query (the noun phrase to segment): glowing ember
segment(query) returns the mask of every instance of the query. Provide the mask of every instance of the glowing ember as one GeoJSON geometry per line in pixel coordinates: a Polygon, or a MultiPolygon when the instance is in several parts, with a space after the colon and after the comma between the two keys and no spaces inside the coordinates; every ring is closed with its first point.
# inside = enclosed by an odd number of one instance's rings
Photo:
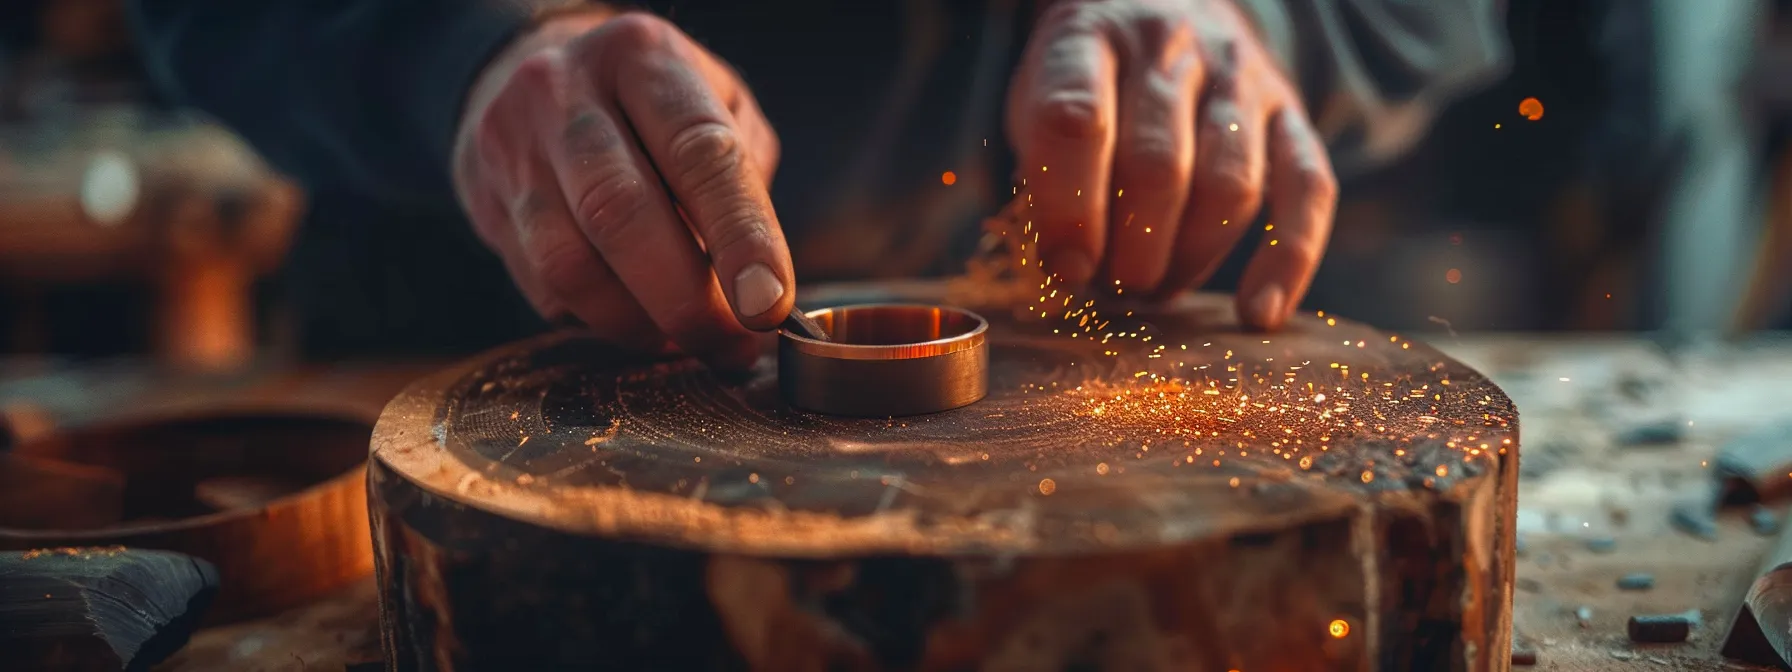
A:
{"type": "Polygon", "coordinates": [[[943,184],[949,186],[955,184],[957,180],[956,174],[952,171],[947,171],[942,174],[941,179],[943,184]]]}
{"type": "Polygon", "coordinates": [[[1349,635],[1350,629],[1348,622],[1342,619],[1337,619],[1330,622],[1328,628],[1328,632],[1331,637],[1341,639],[1349,635]]]}
{"type": "Polygon", "coordinates": [[[1521,101],[1518,108],[1519,114],[1529,120],[1534,121],[1540,120],[1544,114],[1544,108],[1541,102],[1535,97],[1528,97],[1521,101]]]}

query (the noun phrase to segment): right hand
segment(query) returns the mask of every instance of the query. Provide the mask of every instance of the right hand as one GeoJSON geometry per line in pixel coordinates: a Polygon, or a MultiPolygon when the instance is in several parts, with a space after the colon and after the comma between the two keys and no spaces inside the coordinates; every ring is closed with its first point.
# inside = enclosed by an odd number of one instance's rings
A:
{"type": "Polygon", "coordinates": [[[772,330],[794,306],[794,276],[788,250],[766,189],[778,162],[779,142],[751,94],[733,70],[669,23],[645,14],[593,13],[551,18],[512,44],[484,70],[471,92],[455,144],[453,183],[482,240],[501,256],[514,280],[539,312],[553,320],[576,318],[600,337],[627,348],[654,349],[669,344],[716,365],[739,369],[758,357],[752,330],[772,330]]]}

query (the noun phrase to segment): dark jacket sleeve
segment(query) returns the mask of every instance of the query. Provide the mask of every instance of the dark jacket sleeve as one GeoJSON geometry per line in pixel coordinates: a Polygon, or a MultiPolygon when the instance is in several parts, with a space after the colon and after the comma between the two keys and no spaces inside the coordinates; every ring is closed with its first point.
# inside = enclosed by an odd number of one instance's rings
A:
{"type": "Polygon", "coordinates": [[[243,136],[274,165],[313,189],[348,189],[396,206],[433,209],[457,208],[449,178],[449,157],[464,98],[483,65],[530,23],[541,2],[507,0],[128,0],[129,14],[152,79],[173,102],[203,110],[243,136]]]}
{"type": "Polygon", "coordinates": [[[1509,56],[1503,0],[1236,0],[1256,21],[1266,41],[1300,85],[1313,120],[1326,137],[1338,172],[1345,175],[1376,166],[1402,153],[1420,139],[1441,107],[1504,74],[1509,56]]]}

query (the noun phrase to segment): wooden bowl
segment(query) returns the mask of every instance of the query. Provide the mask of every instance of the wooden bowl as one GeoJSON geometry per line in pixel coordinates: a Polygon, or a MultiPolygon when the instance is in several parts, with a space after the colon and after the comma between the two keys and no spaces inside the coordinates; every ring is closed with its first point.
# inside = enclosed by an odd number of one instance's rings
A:
{"type": "Polygon", "coordinates": [[[115,545],[181,552],[209,560],[218,567],[223,584],[208,622],[224,622],[273,613],[312,600],[367,574],[373,569],[364,477],[371,423],[350,414],[311,411],[230,409],[133,418],[61,430],[46,436],[24,439],[0,455],[0,550],[115,545]]]}

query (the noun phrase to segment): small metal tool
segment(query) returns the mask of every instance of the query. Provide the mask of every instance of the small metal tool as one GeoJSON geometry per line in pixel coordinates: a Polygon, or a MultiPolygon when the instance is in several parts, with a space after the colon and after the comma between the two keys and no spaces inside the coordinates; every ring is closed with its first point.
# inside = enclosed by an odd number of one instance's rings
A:
{"type": "Polygon", "coordinates": [[[813,340],[825,342],[832,342],[831,338],[823,327],[799,308],[794,308],[780,325],[782,330],[813,340]]]}
{"type": "Polygon", "coordinates": [[[778,364],[780,389],[786,402],[795,407],[826,414],[868,417],[915,415],[956,409],[980,400],[987,394],[989,361],[985,319],[971,312],[953,308],[927,305],[880,304],[837,307],[808,313],[822,333],[832,340],[813,339],[786,327],[780,331],[778,364]]]}

